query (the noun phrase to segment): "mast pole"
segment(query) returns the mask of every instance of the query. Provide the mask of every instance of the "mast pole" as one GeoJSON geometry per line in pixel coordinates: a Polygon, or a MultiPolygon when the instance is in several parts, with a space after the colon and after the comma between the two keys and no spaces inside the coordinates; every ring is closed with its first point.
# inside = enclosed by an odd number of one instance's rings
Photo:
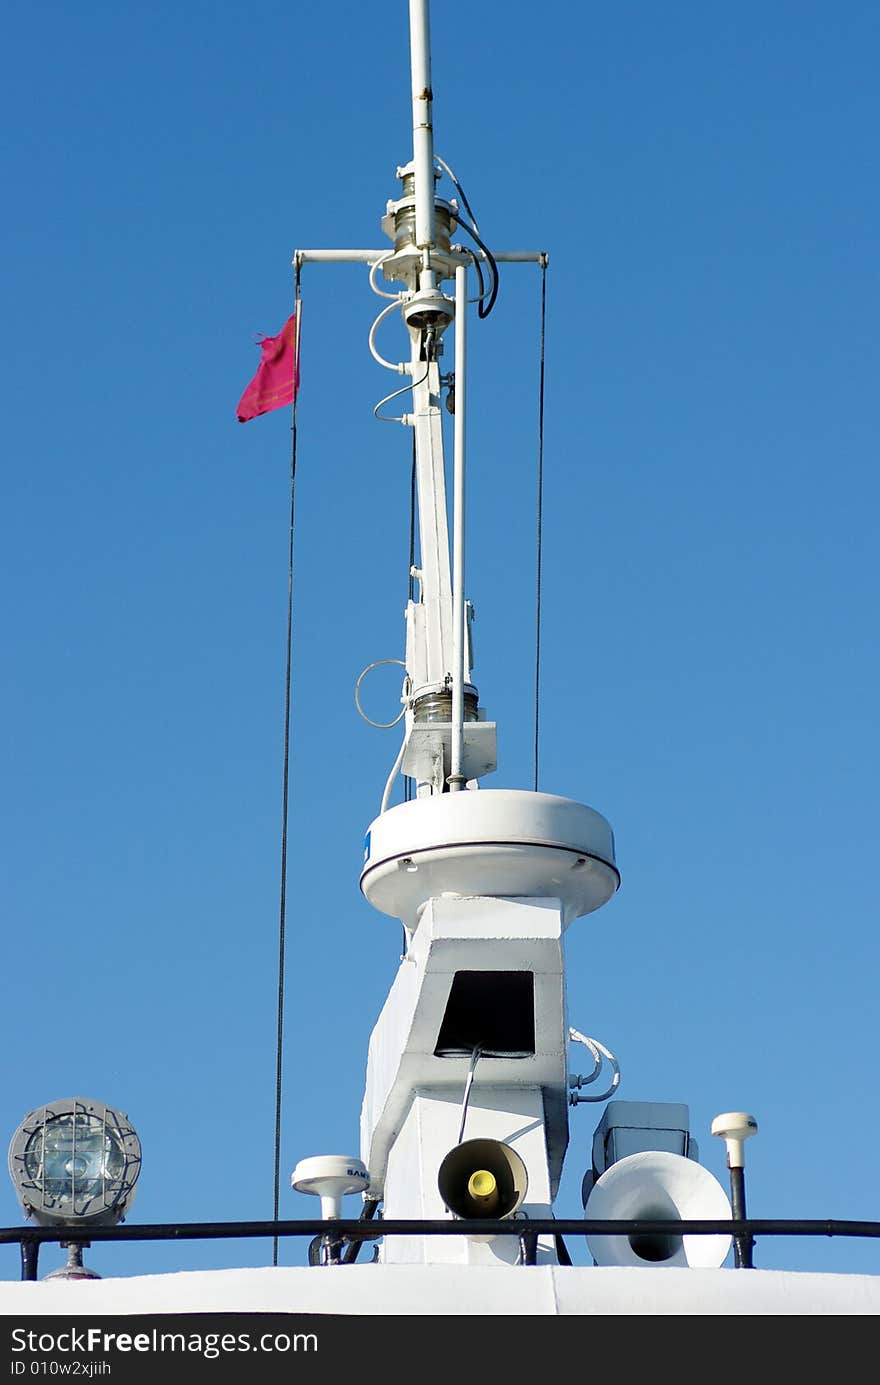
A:
{"type": "Polygon", "coordinates": [[[465,652],[466,629],[465,614],[465,467],[466,445],[466,360],[467,265],[458,264],[455,273],[455,353],[454,357],[455,403],[453,450],[453,566],[452,585],[453,619],[452,646],[453,654],[451,720],[451,771],[448,782],[451,792],[463,789],[467,781],[463,771],[465,652]]]}
{"type": "Polygon", "coordinates": [[[435,194],[431,76],[428,0],[410,0],[411,71],[412,85],[413,145],[416,245],[423,255],[419,288],[435,288],[435,274],[431,267],[430,255],[435,246],[435,194]]]}

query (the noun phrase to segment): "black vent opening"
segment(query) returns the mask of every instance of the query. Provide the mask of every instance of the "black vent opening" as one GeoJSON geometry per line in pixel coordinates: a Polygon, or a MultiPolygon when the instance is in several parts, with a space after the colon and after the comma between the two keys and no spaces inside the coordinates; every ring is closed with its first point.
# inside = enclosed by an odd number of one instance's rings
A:
{"type": "Polygon", "coordinates": [[[438,1057],[457,1057],[471,1054],[478,1045],[486,1057],[527,1057],[535,1054],[534,977],[532,972],[460,971],[455,973],[434,1051],[438,1057]]]}

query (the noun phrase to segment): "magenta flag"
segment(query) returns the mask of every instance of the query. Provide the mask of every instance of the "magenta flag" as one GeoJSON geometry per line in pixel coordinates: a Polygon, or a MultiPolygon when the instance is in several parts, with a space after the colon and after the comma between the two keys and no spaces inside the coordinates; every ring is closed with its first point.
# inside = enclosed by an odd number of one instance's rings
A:
{"type": "Polygon", "coordinates": [[[257,416],[292,403],[295,397],[299,383],[299,372],[297,356],[297,317],[294,311],[277,336],[262,338],[260,344],[262,356],[256,373],[242,395],[237,408],[237,420],[243,423],[257,416]]]}

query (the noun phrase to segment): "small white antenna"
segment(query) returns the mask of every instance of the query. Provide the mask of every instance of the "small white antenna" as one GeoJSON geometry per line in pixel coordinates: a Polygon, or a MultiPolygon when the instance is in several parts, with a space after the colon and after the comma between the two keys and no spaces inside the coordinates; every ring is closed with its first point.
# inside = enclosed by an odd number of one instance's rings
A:
{"type": "Polygon", "coordinates": [[[321,1211],[323,1219],[339,1219],[341,1212],[341,1201],[344,1196],[359,1191],[364,1192],[369,1184],[369,1175],[362,1161],[350,1156],[312,1156],[298,1162],[291,1177],[291,1186],[297,1191],[317,1195],[321,1200],[321,1211]]]}
{"type": "MultiPolygon", "coordinates": [[[[754,1116],[745,1112],[726,1112],[715,1117],[711,1124],[711,1134],[724,1140],[727,1151],[727,1163],[730,1174],[731,1204],[734,1220],[745,1220],[747,1216],[744,1175],[744,1141],[757,1133],[758,1125],[754,1116]]],[[[746,1235],[734,1236],[734,1258],[737,1267],[753,1268],[753,1237],[746,1235]]]]}
{"type": "MultiPolygon", "coordinates": [[[[298,1162],[291,1177],[291,1186],[297,1191],[320,1196],[322,1218],[327,1221],[340,1219],[342,1197],[355,1192],[365,1192],[369,1186],[370,1176],[364,1164],[352,1156],[331,1155],[310,1157],[298,1162]]],[[[327,1231],[313,1242],[313,1246],[320,1246],[320,1264],[335,1265],[340,1263],[341,1240],[327,1231]]]]}

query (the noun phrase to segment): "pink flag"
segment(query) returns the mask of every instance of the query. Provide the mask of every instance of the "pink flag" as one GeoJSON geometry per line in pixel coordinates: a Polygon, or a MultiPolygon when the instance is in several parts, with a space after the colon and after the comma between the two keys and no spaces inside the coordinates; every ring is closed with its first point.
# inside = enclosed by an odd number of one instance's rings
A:
{"type": "Polygon", "coordinates": [[[295,311],[276,337],[263,337],[260,343],[262,355],[260,364],[255,375],[243,393],[237,408],[237,420],[243,423],[257,416],[292,403],[295,397],[299,382],[299,372],[297,356],[297,322],[295,311]]]}

